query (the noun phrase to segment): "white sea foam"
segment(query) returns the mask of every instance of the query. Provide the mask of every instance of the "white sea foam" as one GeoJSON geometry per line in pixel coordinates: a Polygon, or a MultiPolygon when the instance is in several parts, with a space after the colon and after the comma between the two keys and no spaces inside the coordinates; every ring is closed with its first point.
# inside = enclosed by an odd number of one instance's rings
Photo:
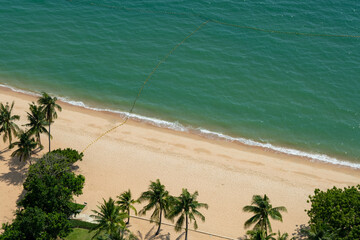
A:
{"type": "MultiPolygon", "coordinates": [[[[198,128],[193,128],[189,126],[186,127],[181,124],[177,122],[171,122],[160,119],[143,116],[136,114],[108,109],[104,109],[88,106],[81,101],[74,101],[67,98],[62,97],[58,97],[58,99],[64,102],[68,103],[72,105],[77,106],[96,111],[109,112],[118,114],[122,116],[127,116],[132,119],[148,123],[155,126],[174,130],[184,132],[194,132],[208,138],[214,138],[221,139],[232,142],[238,142],[246,145],[260,147],[283,153],[290,155],[303,157],[318,161],[324,162],[336,165],[340,165],[357,169],[360,169],[360,164],[337,159],[324,154],[320,154],[310,153],[294,149],[287,148],[283,147],[275,146],[269,143],[265,143],[257,142],[253,140],[239,137],[233,137],[218,132],[214,132],[206,129],[198,128]]],[[[34,96],[40,96],[40,94],[28,91],[21,90],[7,85],[0,84],[0,87],[8,88],[15,92],[25,93],[34,96]]]]}
{"type": "Polygon", "coordinates": [[[360,169],[360,164],[356,163],[353,163],[341,160],[328,156],[324,154],[318,154],[310,153],[294,149],[287,148],[271,145],[273,144],[267,143],[262,143],[254,141],[249,139],[241,138],[237,138],[222,134],[223,133],[214,132],[204,129],[198,129],[201,133],[208,136],[215,137],[227,140],[228,141],[235,142],[239,142],[247,145],[260,147],[269,149],[277,151],[283,153],[296,156],[305,157],[314,160],[330,163],[332,164],[345,166],[353,168],[360,169]]]}
{"type": "Polygon", "coordinates": [[[2,87],[10,89],[15,92],[22,93],[33,96],[40,96],[40,94],[38,93],[33,92],[29,91],[27,91],[15,88],[8,85],[0,84],[0,87],[2,87]]]}

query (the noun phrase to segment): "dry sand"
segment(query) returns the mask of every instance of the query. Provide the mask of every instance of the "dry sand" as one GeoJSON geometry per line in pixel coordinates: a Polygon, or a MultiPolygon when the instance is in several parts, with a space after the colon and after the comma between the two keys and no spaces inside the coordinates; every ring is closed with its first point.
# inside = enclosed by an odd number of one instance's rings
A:
{"type": "MultiPolygon", "coordinates": [[[[295,157],[266,150],[218,140],[207,139],[193,134],[177,132],[152,126],[141,122],[129,121],[127,124],[111,132],[93,145],[86,151],[83,161],[78,164],[79,168],[77,172],[84,175],[86,179],[82,195],[76,198],[77,202],[89,203],[82,213],[89,214],[103,198],[115,197],[125,190],[130,189],[136,198],[146,190],[151,180],[159,178],[172,195],[179,195],[182,188],[187,188],[191,192],[197,190],[199,194],[198,201],[208,203],[210,209],[202,211],[206,217],[206,223],[199,222],[199,230],[238,239],[245,234],[244,223],[252,214],[242,212],[242,207],[250,204],[253,194],[267,194],[274,206],[285,206],[289,212],[283,214],[283,223],[273,221],[273,230],[293,232],[298,225],[307,223],[308,219],[304,209],[310,208],[306,201],[315,188],[325,189],[334,186],[343,187],[360,183],[360,171],[344,167],[310,161],[309,159],[295,157]]],[[[89,110],[64,103],[60,103],[63,109],[52,128],[52,149],[70,147],[80,151],[103,132],[122,121],[121,117],[114,114],[89,110]]],[[[27,166],[10,157],[11,152],[6,150],[8,146],[0,140],[0,224],[11,220],[16,207],[16,202],[22,192],[22,184],[27,166]]],[[[2,88],[0,88],[0,103],[15,101],[14,113],[21,116],[21,124],[25,123],[28,104],[37,98],[2,88]]],[[[132,232],[140,231],[143,239],[153,226],[145,221],[132,219],[132,232]]],[[[176,240],[181,233],[175,233],[172,226],[164,226],[162,233],[163,239],[168,239],[166,235],[176,240]]],[[[190,239],[220,239],[206,235],[190,232],[190,239]]],[[[46,150],[48,141],[44,135],[42,139],[46,150]]],[[[144,217],[149,218],[149,214],[144,217]]]]}

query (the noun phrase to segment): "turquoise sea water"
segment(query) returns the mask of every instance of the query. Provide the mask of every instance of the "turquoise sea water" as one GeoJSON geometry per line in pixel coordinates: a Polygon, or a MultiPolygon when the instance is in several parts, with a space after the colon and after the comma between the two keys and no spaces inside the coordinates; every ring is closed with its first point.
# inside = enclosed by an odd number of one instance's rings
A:
{"type": "MultiPolygon", "coordinates": [[[[360,38],[316,37],[271,33],[217,24],[211,21],[183,44],[160,66],[147,84],[134,110],[134,114],[168,121],[164,125],[182,130],[191,129],[200,133],[272,148],[285,152],[342,164],[335,160],[343,160],[355,167],[360,167],[360,38]]],[[[75,0],[71,1],[0,1],[0,83],[19,89],[35,92],[46,91],[71,101],[81,102],[90,107],[125,112],[129,109],[143,82],[159,61],[177,44],[207,19],[279,31],[315,33],[342,35],[360,35],[360,5],[357,0],[339,1],[292,1],[288,0],[244,1],[233,0],[201,1],[182,0],[130,1],[75,0]]]]}

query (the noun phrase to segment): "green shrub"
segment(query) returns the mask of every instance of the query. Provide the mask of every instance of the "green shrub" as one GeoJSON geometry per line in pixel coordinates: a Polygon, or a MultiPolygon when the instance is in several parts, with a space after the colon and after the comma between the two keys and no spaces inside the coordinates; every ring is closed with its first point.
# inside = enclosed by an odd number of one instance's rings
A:
{"type": "Polygon", "coordinates": [[[312,232],[330,235],[336,237],[331,239],[345,240],[360,239],[360,184],[357,187],[353,186],[342,189],[334,187],[326,191],[322,191],[316,188],[314,196],[309,196],[311,205],[311,210],[306,211],[311,220],[309,222],[312,232]]]}
{"type": "Polygon", "coordinates": [[[58,149],[54,150],[47,154],[53,154],[58,155],[65,158],[68,163],[73,164],[78,161],[82,161],[83,155],[83,153],[80,153],[76,150],[69,148],[65,148],[67,149],[58,149]]]}
{"type": "Polygon", "coordinates": [[[96,226],[97,226],[96,224],[92,223],[79,220],[73,219],[71,219],[70,222],[71,227],[74,228],[79,228],[91,230],[92,229],[96,226]]]}

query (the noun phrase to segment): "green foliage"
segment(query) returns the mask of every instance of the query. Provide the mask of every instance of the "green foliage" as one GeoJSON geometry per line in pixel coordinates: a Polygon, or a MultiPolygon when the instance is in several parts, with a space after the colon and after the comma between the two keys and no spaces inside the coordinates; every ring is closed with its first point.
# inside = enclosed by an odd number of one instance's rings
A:
{"type": "Polygon", "coordinates": [[[29,208],[17,211],[15,220],[11,225],[7,224],[3,225],[4,233],[0,237],[1,240],[42,240],[57,239],[57,237],[64,237],[70,233],[71,231],[70,225],[65,214],[59,213],[46,213],[37,207],[33,208],[29,208]]]}
{"type": "Polygon", "coordinates": [[[67,240],[88,240],[92,238],[94,234],[95,233],[88,233],[90,232],[86,229],[80,228],[74,228],[72,232],[64,239],[67,240]]]}
{"type": "Polygon", "coordinates": [[[76,175],[71,171],[69,163],[61,156],[53,154],[46,154],[34,164],[30,166],[27,177],[23,185],[26,192],[22,200],[17,204],[24,208],[16,213],[16,217],[12,224],[7,224],[3,225],[4,232],[0,237],[1,240],[30,240],[34,239],[39,240],[64,238],[71,232],[71,226],[69,218],[79,207],[77,204],[72,203],[73,195],[77,195],[81,194],[84,183],[84,177],[81,175],[76,175]]]}
{"type": "Polygon", "coordinates": [[[266,231],[259,228],[256,229],[247,231],[248,239],[251,240],[275,240],[274,235],[275,237],[275,233],[270,233],[272,234],[267,235],[266,231]]]}
{"type": "Polygon", "coordinates": [[[335,233],[332,233],[327,229],[322,226],[316,226],[318,227],[312,226],[302,229],[301,230],[301,234],[302,232],[303,236],[306,236],[308,240],[330,240],[337,239],[337,237],[335,233]]]}
{"type": "Polygon", "coordinates": [[[135,213],[135,215],[137,215],[137,211],[135,207],[134,208],[134,204],[138,202],[132,198],[132,195],[130,189],[129,190],[124,192],[120,195],[118,197],[119,201],[118,199],[117,203],[120,207],[120,208],[123,212],[127,212],[128,216],[128,219],[127,224],[131,223],[130,222],[130,209],[132,209],[135,213]]]}
{"type": "Polygon", "coordinates": [[[115,201],[111,197],[107,202],[104,198],[103,201],[104,203],[97,208],[101,211],[93,210],[95,214],[90,217],[94,217],[97,224],[94,228],[89,231],[96,231],[96,232],[93,238],[99,236],[100,233],[104,233],[110,236],[115,239],[122,239],[118,237],[122,237],[127,230],[126,225],[124,219],[129,216],[125,213],[121,212],[121,208],[115,204],[115,201]]]}
{"type": "Polygon", "coordinates": [[[74,228],[80,228],[90,230],[94,228],[97,224],[92,223],[84,221],[73,219],[71,219],[70,222],[71,227],[74,228]]]}
{"type": "Polygon", "coordinates": [[[178,197],[173,200],[172,208],[169,214],[169,218],[173,219],[175,217],[179,216],[178,220],[176,221],[175,228],[176,231],[180,231],[183,226],[185,221],[186,232],[185,239],[187,239],[188,227],[189,221],[194,223],[194,228],[197,229],[198,227],[197,222],[195,217],[199,217],[204,223],[205,217],[197,210],[203,207],[208,209],[208,205],[204,203],[200,203],[196,200],[198,196],[198,192],[196,190],[193,195],[189,193],[187,189],[182,189],[182,194],[178,197]]]}
{"type": "Polygon", "coordinates": [[[63,157],[65,161],[69,163],[69,164],[73,164],[78,161],[82,161],[83,155],[84,157],[83,153],[79,153],[77,150],[69,148],[63,149],[59,149],[61,148],[54,150],[49,153],[47,153],[47,155],[51,154],[53,155],[57,155],[63,157]]]}
{"type": "Polygon", "coordinates": [[[56,104],[57,99],[58,98],[54,97],[53,98],[46,93],[44,92],[42,92],[42,96],[38,99],[38,104],[40,104],[41,108],[45,115],[45,117],[48,123],[49,127],[48,136],[49,134],[49,153],[51,148],[50,145],[51,128],[51,123],[54,121],[52,120],[57,118],[57,114],[56,109],[59,111],[63,110],[62,109],[58,104],[56,104]]]}
{"type": "Polygon", "coordinates": [[[356,186],[346,187],[342,189],[334,187],[325,191],[323,191],[316,189],[313,196],[309,196],[309,201],[311,204],[311,209],[306,211],[311,220],[309,222],[310,226],[309,235],[331,237],[336,236],[335,239],[345,240],[356,239],[360,239],[360,185],[356,186]]]}
{"type": "Polygon", "coordinates": [[[158,229],[155,235],[158,235],[160,231],[162,218],[162,216],[163,212],[166,218],[168,214],[170,209],[170,205],[172,201],[172,197],[170,196],[168,191],[165,190],[165,186],[161,184],[159,179],[157,179],[155,183],[151,181],[148,191],[142,193],[142,194],[139,199],[138,198],[139,203],[146,201],[148,202],[139,213],[140,215],[144,215],[148,211],[154,209],[154,210],[151,216],[151,222],[157,222],[158,226],[158,229]]]}
{"type": "Polygon", "coordinates": [[[77,176],[70,170],[69,165],[62,157],[51,155],[44,155],[37,163],[30,166],[29,169],[28,176],[23,185],[26,192],[25,196],[19,203],[20,206],[26,207],[38,207],[47,213],[54,212],[60,212],[69,216],[75,212],[70,202],[73,200],[73,195],[81,195],[85,179],[81,174],[77,176]]]}
{"type": "Polygon", "coordinates": [[[52,98],[51,96],[44,92],[42,92],[42,96],[38,99],[38,104],[40,104],[45,115],[45,117],[48,122],[48,123],[52,123],[54,121],[52,120],[57,118],[57,114],[56,109],[59,111],[63,110],[62,109],[57,103],[56,105],[57,98],[55,97],[52,98]]]}
{"type": "Polygon", "coordinates": [[[34,138],[30,138],[29,134],[25,132],[21,132],[19,137],[19,141],[10,144],[9,148],[11,149],[15,146],[19,147],[18,148],[18,149],[14,151],[11,155],[13,157],[19,157],[19,159],[20,161],[29,159],[31,156],[36,147],[37,143],[35,142],[34,138]]]}
{"type": "Polygon", "coordinates": [[[282,216],[280,212],[280,211],[287,212],[286,208],[282,206],[273,208],[267,195],[265,194],[263,198],[259,195],[254,195],[252,199],[252,205],[248,205],[243,208],[243,211],[248,212],[254,213],[255,215],[246,221],[244,225],[246,229],[247,228],[255,223],[254,230],[259,229],[262,231],[264,231],[267,236],[268,231],[272,232],[271,224],[270,222],[269,215],[272,219],[282,221],[282,216]]]}
{"type": "Polygon", "coordinates": [[[20,115],[12,115],[13,105],[14,107],[14,103],[13,101],[10,107],[8,103],[6,103],[5,107],[1,102],[0,105],[0,131],[3,135],[3,141],[6,142],[9,138],[9,145],[11,145],[13,135],[16,136],[19,129],[20,128],[16,125],[15,121],[20,119],[20,115]]]}
{"type": "Polygon", "coordinates": [[[35,135],[36,139],[37,142],[40,148],[43,148],[41,141],[40,134],[43,133],[49,134],[46,128],[44,127],[48,125],[48,124],[45,118],[45,114],[40,106],[35,105],[35,103],[31,103],[33,104],[30,104],[30,112],[31,113],[27,112],[27,116],[29,123],[24,126],[27,126],[31,128],[28,131],[29,135],[35,135]]]}
{"type": "Polygon", "coordinates": [[[276,239],[279,240],[285,240],[296,239],[294,238],[289,238],[289,234],[287,233],[286,232],[281,234],[279,230],[278,233],[278,234],[276,239]]]}

